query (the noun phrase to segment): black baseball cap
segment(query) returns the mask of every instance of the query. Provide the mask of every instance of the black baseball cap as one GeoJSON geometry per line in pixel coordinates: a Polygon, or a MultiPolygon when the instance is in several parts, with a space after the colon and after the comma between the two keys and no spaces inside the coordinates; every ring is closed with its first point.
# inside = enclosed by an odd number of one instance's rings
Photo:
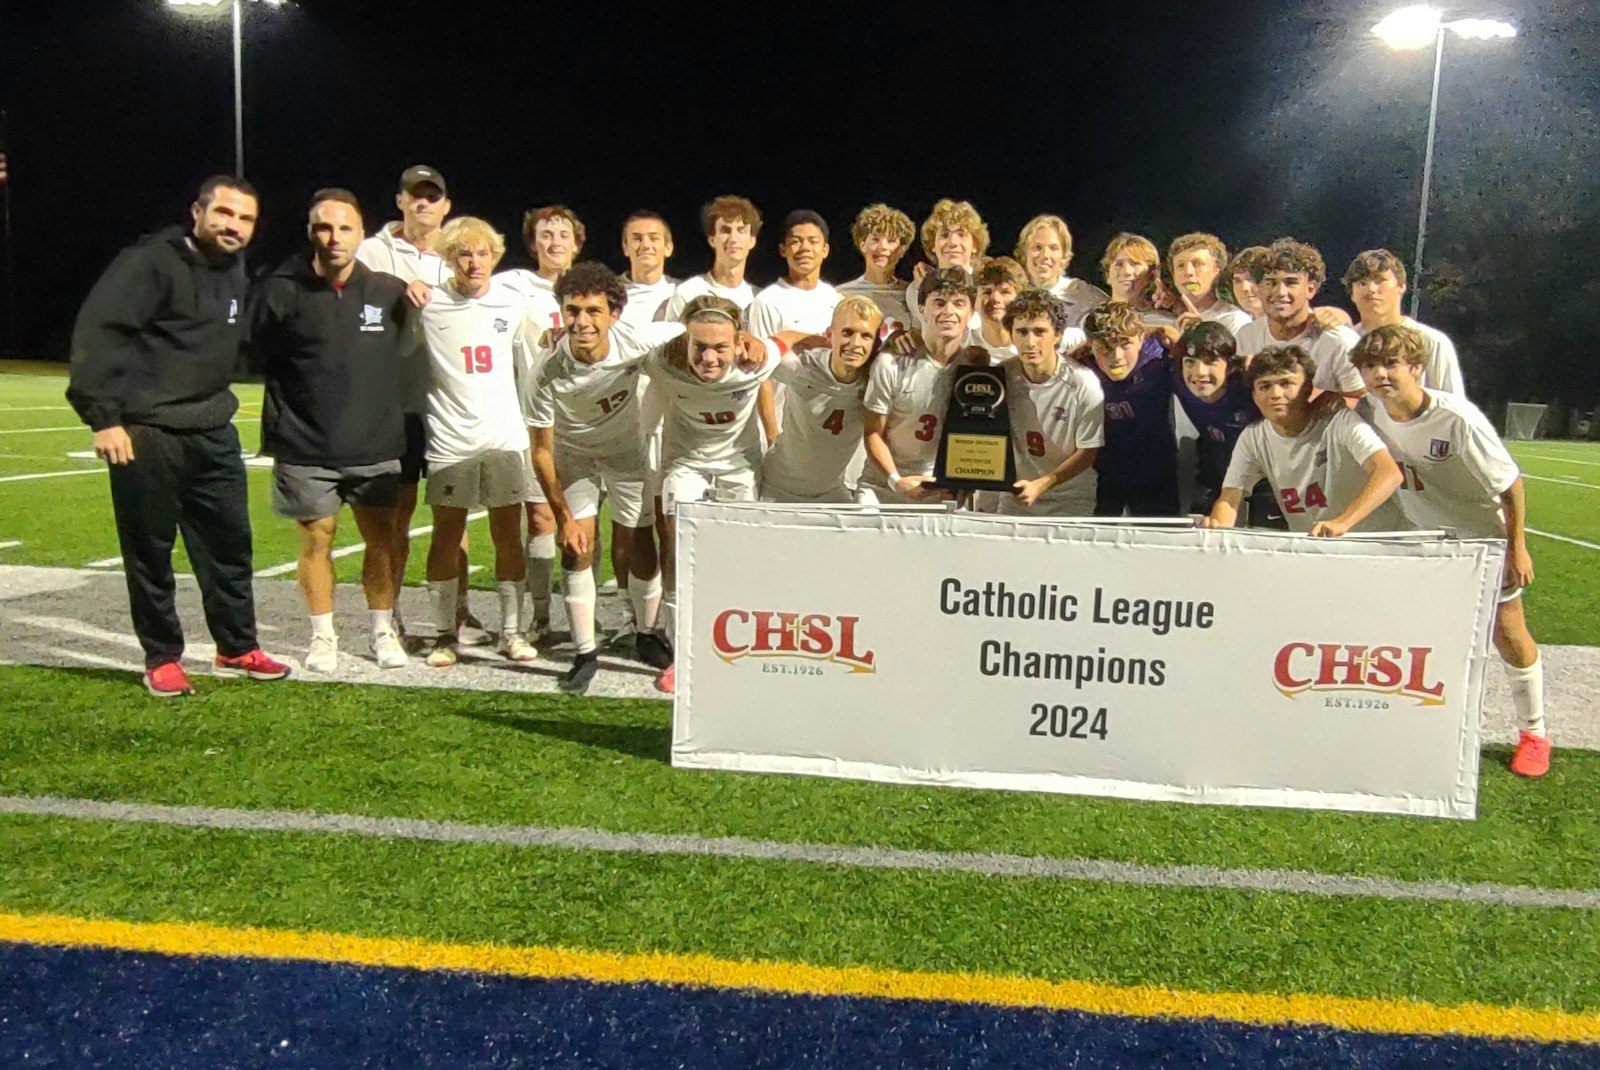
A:
{"type": "Polygon", "coordinates": [[[442,194],[449,195],[445,179],[436,169],[426,165],[419,164],[409,167],[402,173],[399,185],[402,192],[414,192],[415,187],[426,183],[436,186],[442,194]]]}

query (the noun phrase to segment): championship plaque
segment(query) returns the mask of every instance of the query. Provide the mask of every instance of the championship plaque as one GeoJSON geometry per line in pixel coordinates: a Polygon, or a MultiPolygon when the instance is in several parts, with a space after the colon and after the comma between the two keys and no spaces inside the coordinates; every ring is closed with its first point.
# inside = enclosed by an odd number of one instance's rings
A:
{"type": "Polygon", "coordinates": [[[956,370],[935,463],[933,486],[954,490],[993,490],[1011,492],[1017,477],[1011,442],[1011,433],[1004,374],[999,368],[977,365],[962,365],[956,370]]]}

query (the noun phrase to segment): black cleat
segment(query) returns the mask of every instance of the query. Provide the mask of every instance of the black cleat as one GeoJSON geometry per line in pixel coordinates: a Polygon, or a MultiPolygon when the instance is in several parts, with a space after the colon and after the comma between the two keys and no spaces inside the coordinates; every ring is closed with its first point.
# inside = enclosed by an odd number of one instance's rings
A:
{"type": "Polygon", "coordinates": [[[558,683],[559,690],[571,694],[583,694],[587,692],[598,671],[598,653],[592,651],[575,655],[572,667],[558,683]]]}
{"type": "Polygon", "coordinates": [[[654,669],[661,671],[673,664],[674,659],[672,651],[663,638],[653,633],[641,633],[636,636],[635,647],[637,660],[654,669]]]}

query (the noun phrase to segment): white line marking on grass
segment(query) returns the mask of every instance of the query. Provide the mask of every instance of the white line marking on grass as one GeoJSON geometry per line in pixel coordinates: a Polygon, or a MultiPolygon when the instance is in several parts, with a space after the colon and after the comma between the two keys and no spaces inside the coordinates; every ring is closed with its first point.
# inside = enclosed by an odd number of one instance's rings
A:
{"type": "Polygon", "coordinates": [[[0,429],[0,434],[56,433],[73,432],[87,432],[88,428],[82,424],[66,426],[20,429],[0,429]]]}
{"type": "Polygon", "coordinates": [[[0,796],[0,813],[237,831],[284,832],[352,835],[371,838],[667,856],[703,857],[872,869],[972,873],[999,877],[1375,899],[1448,902],[1524,908],[1553,908],[1600,911],[1600,890],[1544,888],[1483,882],[1425,881],[1293,870],[1231,869],[1200,865],[1160,865],[970,852],[921,851],[721,837],[618,832],[589,828],[489,825],[311,812],[124,803],[42,796],[0,796]]]}
{"type": "Polygon", "coordinates": [[[1600,551],[1600,544],[1573,538],[1529,527],[1525,529],[1528,533],[1594,550],[1600,551]]]}
{"type": "Polygon", "coordinates": [[[1532,480],[1557,484],[1565,486],[1589,489],[1600,490],[1600,485],[1589,484],[1578,481],[1575,477],[1569,477],[1563,478],[1538,476],[1523,472],[1521,478],[1532,480]]]}
{"type": "Polygon", "coordinates": [[[0,477],[0,483],[35,480],[69,476],[74,476],[92,474],[104,474],[105,468],[88,468],[44,473],[37,473],[0,477]]]}
{"type": "Polygon", "coordinates": [[[71,411],[71,405],[65,405],[37,406],[12,406],[0,405],[0,414],[24,412],[65,411],[71,411]]]}
{"type": "MultiPolygon", "coordinates": [[[[269,578],[294,572],[299,564],[297,560],[256,571],[253,575],[258,578],[269,578]]],[[[338,559],[363,551],[365,547],[363,541],[332,550],[331,557],[338,559]]],[[[433,525],[426,525],[410,529],[408,533],[409,537],[419,537],[432,532],[433,525]]],[[[486,516],[486,511],[469,512],[467,519],[471,522],[486,516]]],[[[120,558],[116,560],[120,563],[120,558]]]]}
{"type": "Polygon", "coordinates": [[[117,556],[86,563],[83,567],[94,569],[102,569],[120,567],[123,562],[121,556],[117,556]]]}
{"type": "Polygon", "coordinates": [[[1558,464],[1565,464],[1596,467],[1600,467],[1600,462],[1581,460],[1571,457],[1541,454],[1522,453],[1524,457],[1531,460],[1545,461],[1558,464]]]}
{"type": "Polygon", "coordinates": [[[6,540],[4,541],[0,541],[0,550],[11,549],[22,545],[23,544],[21,540],[6,540]]]}
{"type": "Polygon", "coordinates": [[[49,648],[49,652],[65,659],[100,668],[119,670],[142,675],[145,669],[142,664],[114,659],[84,652],[58,647],[49,648]]]}

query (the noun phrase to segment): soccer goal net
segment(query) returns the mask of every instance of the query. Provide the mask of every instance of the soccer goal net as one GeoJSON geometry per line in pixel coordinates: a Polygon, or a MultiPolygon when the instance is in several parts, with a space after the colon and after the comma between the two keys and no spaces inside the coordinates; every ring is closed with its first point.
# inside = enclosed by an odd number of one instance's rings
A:
{"type": "Polygon", "coordinates": [[[1505,437],[1509,440],[1530,440],[1544,437],[1545,417],[1548,406],[1544,404],[1509,403],[1507,407],[1505,431],[1505,437]]]}

